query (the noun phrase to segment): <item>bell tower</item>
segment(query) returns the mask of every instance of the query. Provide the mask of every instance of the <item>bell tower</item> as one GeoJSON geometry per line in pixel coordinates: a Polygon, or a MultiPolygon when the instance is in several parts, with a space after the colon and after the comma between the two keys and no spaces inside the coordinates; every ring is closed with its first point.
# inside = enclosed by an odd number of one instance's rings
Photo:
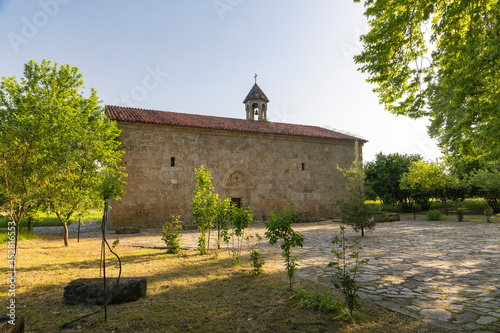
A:
{"type": "Polygon", "coordinates": [[[262,90],[257,84],[257,74],[254,75],[255,83],[252,88],[243,102],[245,104],[246,114],[246,119],[249,120],[267,121],[267,104],[269,100],[262,90]],[[257,119],[254,117],[257,116],[257,119]]]}

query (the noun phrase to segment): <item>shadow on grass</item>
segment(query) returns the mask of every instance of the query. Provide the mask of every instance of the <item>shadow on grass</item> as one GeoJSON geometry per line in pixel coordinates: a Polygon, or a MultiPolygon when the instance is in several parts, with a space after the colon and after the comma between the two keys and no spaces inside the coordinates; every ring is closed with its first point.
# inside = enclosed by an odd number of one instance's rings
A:
{"type": "MultiPolygon", "coordinates": [[[[328,314],[294,306],[289,299],[292,294],[288,289],[288,281],[283,271],[268,269],[266,274],[260,277],[250,276],[250,266],[245,263],[241,266],[233,267],[229,258],[214,259],[212,255],[200,256],[191,251],[186,256],[168,255],[164,251],[143,249],[132,250],[128,249],[121,255],[124,265],[124,276],[146,276],[148,280],[148,291],[146,297],[135,302],[108,306],[109,323],[103,323],[101,314],[78,322],[71,331],[107,332],[111,331],[130,332],[251,332],[332,332],[444,332],[379,308],[363,301],[363,310],[356,315],[357,323],[330,320],[328,314]]],[[[19,274],[23,274],[28,286],[27,290],[19,294],[20,314],[26,317],[28,331],[50,332],[57,331],[62,324],[91,311],[97,307],[68,306],[63,303],[62,292],[70,277],[68,271],[81,272],[83,277],[91,277],[100,263],[96,253],[96,259],[87,259],[73,263],[67,262],[58,264],[42,263],[20,269],[19,274]],[[46,273],[55,274],[61,282],[55,282],[40,285],[39,278],[46,273]]],[[[303,287],[307,290],[321,291],[323,287],[308,280],[298,278],[295,285],[297,289],[303,287]]]]}

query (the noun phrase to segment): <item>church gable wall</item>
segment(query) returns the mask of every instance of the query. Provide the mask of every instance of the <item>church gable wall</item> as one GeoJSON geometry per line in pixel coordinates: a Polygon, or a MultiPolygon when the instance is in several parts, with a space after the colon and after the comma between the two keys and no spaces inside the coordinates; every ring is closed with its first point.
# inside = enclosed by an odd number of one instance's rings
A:
{"type": "Polygon", "coordinates": [[[336,167],[349,167],[353,160],[354,142],[347,140],[337,140],[204,129],[118,122],[123,131],[120,136],[125,152],[124,158],[127,168],[127,174],[125,192],[120,200],[112,202],[111,227],[134,226],[142,227],[161,226],[174,214],[181,214],[185,223],[194,224],[189,208],[194,182],[194,171],[203,164],[212,174],[214,187],[222,198],[230,197],[243,201],[251,206],[256,220],[267,219],[272,210],[279,211],[289,202],[301,211],[301,219],[312,220],[332,217],[336,213],[331,202],[332,195],[345,195],[345,181],[336,167]]]}

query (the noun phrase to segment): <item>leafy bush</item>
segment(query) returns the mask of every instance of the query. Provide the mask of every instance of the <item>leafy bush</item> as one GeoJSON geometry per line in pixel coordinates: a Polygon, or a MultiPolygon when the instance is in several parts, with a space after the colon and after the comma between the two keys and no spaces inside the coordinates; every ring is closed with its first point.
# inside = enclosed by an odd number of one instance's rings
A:
{"type": "Polygon", "coordinates": [[[428,220],[433,221],[438,221],[440,219],[441,215],[441,211],[437,210],[431,210],[427,212],[427,216],[428,220]]]}
{"type": "Polygon", "coordinates": [[[490,206],[489,208],[484,211],[485,217],[486,217],[486,221],[487,223],[491,223],[492,221],[491,222],[491,217],[494,211],[493,210],[490,206]]]}
{"type": "Polygon", "coordinates": [[[163,235],[162,239],[165,243],[167,247],[167,253],[176,254],[180,252],[180,242],[182,226],[182,221],[180,220],[181,216],[179,215],[172,215],[171,222],[166,222],[166,223],[162,230],[163,235]]]}
{"type": "Polygon", "coordinates": [[[334,300],[331,294],[327,290],[321,293],[311,292],[307,292],[302,288],[294,294],[290,299],[294,300],[298,307],[304,307],[308,308],[312,310],[317,310],[328,313],[332,313],[332,319],[337,319],[343,317],[348,317],[354,321],[352,317],[344,305],[334,300]]]}
{"type": "Polygon", "coordinates": [[[464,204],[463,200],[457,200],[455,203],[456,212],[457,218],[459,222],[462,222],[464,217],[464,204]]]}

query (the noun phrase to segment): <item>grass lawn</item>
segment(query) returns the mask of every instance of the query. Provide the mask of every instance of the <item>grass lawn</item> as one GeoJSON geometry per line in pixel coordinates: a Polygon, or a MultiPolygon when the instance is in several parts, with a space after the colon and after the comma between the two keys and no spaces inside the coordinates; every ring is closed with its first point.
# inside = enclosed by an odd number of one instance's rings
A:
{"type": "MultiPolygon", "coordinates": [[[[21,241],[27,239],[32,239],[37,238],[37,235],[33,233],[28,232],[28,230],[23,230],[22,228],[19,232],[18,240],[21,241]]],[[[6,229],[2,230],[0,230],[0,244],[4,244],[4,243],[8,242],[9,238],[8,235],[8,230],[6,229]]]]}
{"type": "MultiPolygon", "coordinates": [[[[486,218],[484,212],[488,207],[487,203],[482,199],[466,199],[464,202],[464,222],[485,222],[486,218]]],[[[395,212],[399,212],[402,219],[409,220],[414,218],[414,213],[402,213],[400,206],[394,206],[383,203],[379,201],[372,201],[370,200],[365,202],[370,206],[372,212],[383,212],[388,213],[395,212]]],[[[458,221],[455,208],[453,203],[451,200],[448,204],[449,215],[445,215],[442,203],[439,201],[433,200],[430,210],[439,210],[443,213],[440,218],[441,221],[458,221]]],[[[416,220],[428,220],[426,213],[428,211],[420,211],[415,214],[416,220]]],[[[496,214],[491,217],[492,222],[496,222],[500,223],[500,214],[496,214]]]]}
{"type": "MultiPolygon", "coordinates": [[[[486,218],[484,214],[480,214],[468,213],[466,211],[462,222],[486,222],[486,218]]],[[[451,209],[449,215],[445,215],[442,211],[439,221],[434,222],[445,221],[454,221],[458,223],[457,215],[451,209]]],[[[413,213],[400,213],[400,218],[403,220],[413,220],[414,218],[413,213]]],[[[428,220],[427,213],[415,213],[416,220],[428,220]]],[[[500,214],[496,214],[491,217],[491,221],[494,223],[500,223],[500,214]]]]}
{"type": "MultiPolygon", "coordinates": [[[[57,217],[54,213],[49,214],[45,213],[41,213],[41,220],[39,223],[35,223],[34,227],[39,226],[60,226],[62,225],[57,217]]],[[[82,216],[82,221],[98,220],[102,219],[102,211],[93,209],[82,216]]],[[[10,219],[8,216],[0,216],[0,228],[6,228],[10,219]]],[[[21,218],[20,228],[27,228],[28,223],[26,218],[21,218]]],[[[78,222],[78,216],[74,215],[70,220],[68,224],[69,226],[73,222],[78,222]]]]}
{"type": "MultiPolygon", "coordinates": [[[[483,214],[484,210],[488,208],[488,205],[484,199],[480,198],[475,198],[471,199],[465,199],[463,203],[469,212],[473,212],[479,214],[483,214]]],[[[371,210],[376,211],[401,212],[401,207],[383,203],[377,199],[377,201],[371,200],[366,200],[365,203],[370,206],[371,210]]],[[[432,199],[430,210],[439,209],[437,210],[442,210],[443,206],[441,202],[437,200],[432,199]]],[[[453,200],[448,202],[448,208],[452,210],[454,206],[453,200]]]]}
{"type": "MultiPolygon", "coordinates": [[[[123,276],[146,276],[148,281],[147,297],[135,302],[108,306],[108,322],[104,324],[102,313],[84,319],[66,332],[385,332],[448,332],[380,308],[369,302],[362,301],[362,310],[355,313],[356,324],[343,320],[330,320],[328,314],[295,306],[289,299],[293,293],[288,290],[288,282],[285,272],[264,266],[265,274],[259,277],[250,276],[251,269],[246,259],[242,259],[242,265],[233,267],[224,252],[219,259],[211,255],[200,256],[193,250],[187,250],[184,255],[170,255],[164,250],[120,246],[116,248],[123,262],[123,276]]],[[[68,306],[63,303],[63,289],[72,279],[99,276],[100,240],[87,239],[78,243],[72,242],[68,248],[64,247],[58,236],[46,235],[20,242],[18,265],[18,286],[16,292],[17,313],[25,316],[27,332],[55,332],[64,323],[98,308],[93,306],[68,306]]],[[[325,287],[308,280],[297,278],[295,286],[297,290],[302,287],[309,291],[322,291],[325,287]]],[[[107,264],[107,276],[117,276],[116,260],[110,259],[107,264]]],[[[6,305],[8,301],[6,279],[3,279],[0,292],[1,303],[6,305]]],[[[0,266],[1,271],[8,271],[4,259],[0,266]]],[[[340,294],[335,293],[334,298],[341,300],[340,294]]]]}

